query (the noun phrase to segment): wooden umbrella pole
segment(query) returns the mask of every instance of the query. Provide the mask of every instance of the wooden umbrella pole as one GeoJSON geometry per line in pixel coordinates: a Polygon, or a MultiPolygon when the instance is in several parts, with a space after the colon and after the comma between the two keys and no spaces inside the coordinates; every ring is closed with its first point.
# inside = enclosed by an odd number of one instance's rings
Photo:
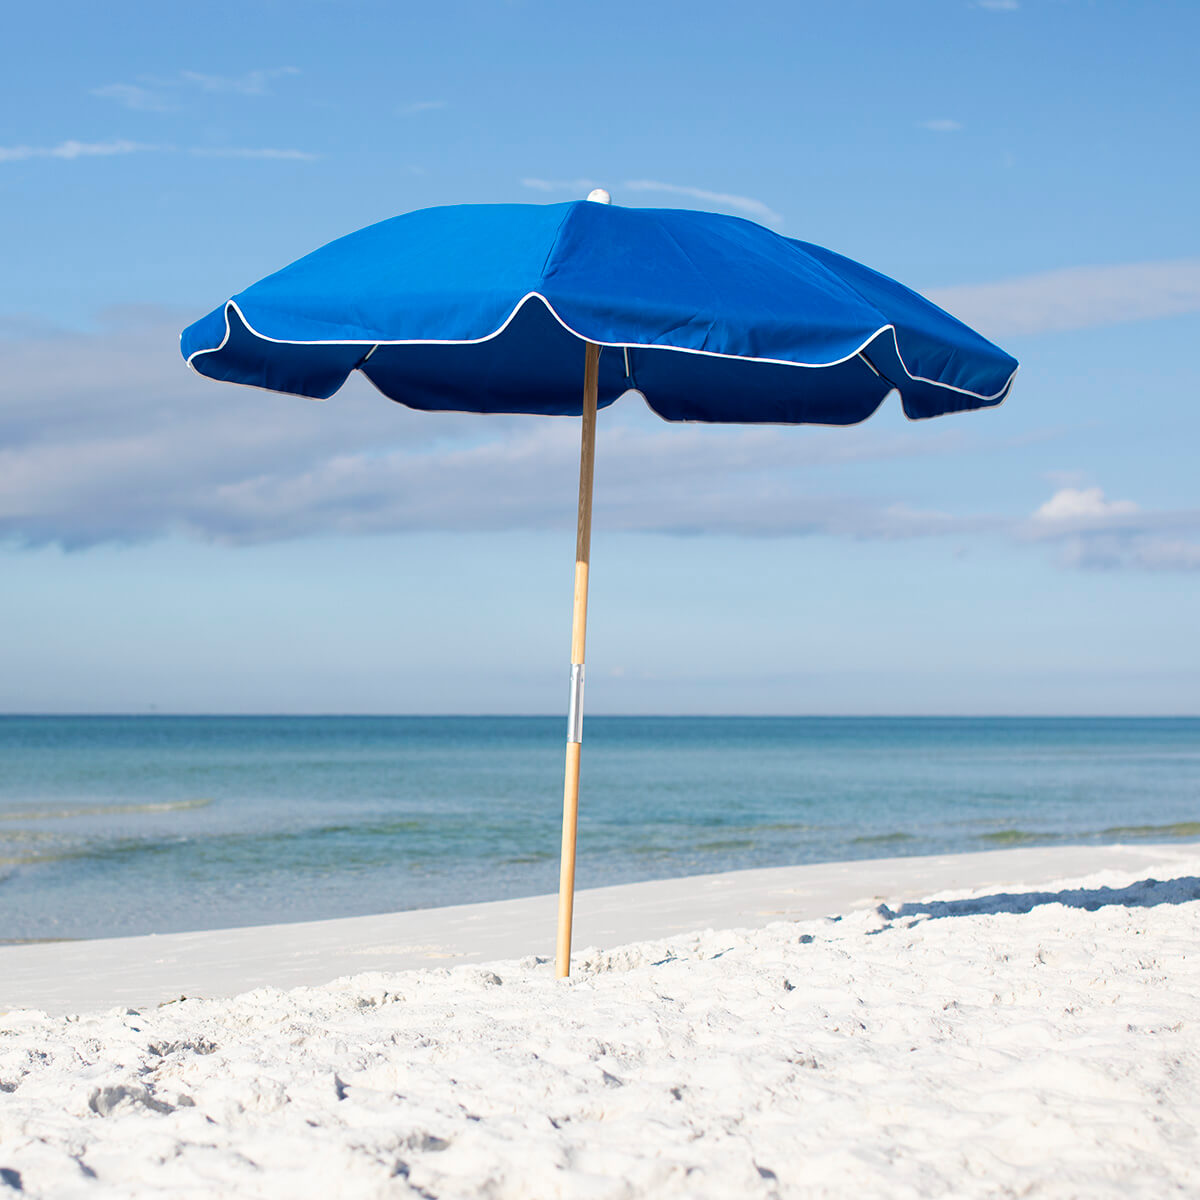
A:
{"type": "Polygon", "coordinates": [[[586,348],[583,403],[571,657],[571,685],[568,714],[556,958],[556,974],[560,979],[569,975],[572,931],[579,785],[583,713],[583,699],[590,543],[600,346],[588,342],[586,348]]]}

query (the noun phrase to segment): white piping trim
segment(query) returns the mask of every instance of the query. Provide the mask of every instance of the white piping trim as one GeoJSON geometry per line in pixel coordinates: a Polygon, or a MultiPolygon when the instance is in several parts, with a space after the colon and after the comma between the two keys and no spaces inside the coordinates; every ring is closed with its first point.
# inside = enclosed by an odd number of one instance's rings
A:
{"type": "Polygon", "coordinates": [[[989,396],[916,375],[910,371],[901,354],[894,324],[888,323],[881,326],[849,354],[826,362],[804,363],[773,358],[746,356],[690,348],[647,343],[607,342],[588,337],[567,324],[543,294],[532,290],[521,298],[503,323],[494,332],[479,338],[467,339],[402,339],[379,341],[372,339],[324,339],[302,340],[273,338],[258,331],[249,322],[234,299],[227,300],[224,311],[226,333],[219,346],[193,352],[186,360],[190,368],[193,359],[203,354],[219,352],[227,342],[231,334],[228,310],[233,309],[249,332],[260,340],[283,345],[368,345],[373,347],[371,354],[381,346],[428,345],[468,345],[481,344],[500,336],[527,302],[535,298],[541,301],[549,312],[567,332],[580,339],[605,347],[629,349],[664,350],[738,361],[807,368],[825,368],[841,364],[859,355],[877,338],[886,332],[891,332],[898,359],[909,379],[986,401],[1003,397],[1010,388],[1016,373],[1015,368],[1001,389],[989,396]]]}

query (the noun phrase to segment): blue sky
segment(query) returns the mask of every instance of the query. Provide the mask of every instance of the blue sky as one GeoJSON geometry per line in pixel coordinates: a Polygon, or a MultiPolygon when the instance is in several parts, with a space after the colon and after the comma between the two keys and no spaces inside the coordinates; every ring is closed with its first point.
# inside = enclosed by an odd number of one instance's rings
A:
{"type": "Polygon", "coordinates": [[[565,702],[578,428],[569,420],[410,414],[354,382],[325,405],[212,384],[189,375],[177,353],[178,330],[247,284],[333,237],[404,210],[451,202],[560,202],[603,183],[621,204],[711,208],[744,216],[861,259],[935,298],[1022,360],[1014,394],[1001,409],[910,425],[892,398],[871,421],[849,430],[668,427],[630,398],[603,413],[597,451],[588,712],[935,713],[1200,713],[1200,403],[1200,235],[1196,230],[1199,7],[1060,0],[846,0],[838,4],[653,4],[270,2],[92,5],[50,2],[9,13],[0,58],[0,190],[4,269],[0,279],[0,711],[559,712],[565,702]]]}

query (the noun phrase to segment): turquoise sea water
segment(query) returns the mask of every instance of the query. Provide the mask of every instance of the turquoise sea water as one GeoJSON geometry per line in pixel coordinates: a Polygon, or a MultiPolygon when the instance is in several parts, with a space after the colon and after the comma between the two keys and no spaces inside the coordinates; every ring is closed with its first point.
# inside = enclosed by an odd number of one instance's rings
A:
{"type": "MultiPolygon", "coordinates": [[[[349,915],[550,892],[557,886],[564,724],[563,718],[0,717],[0,941],[160,932],[349,915]]],[[[758,866],[1072,842],[1200,839],[1200,719],[608,718],[588,718],[583,757],[578,879],[579,887],[758,866]]]]}

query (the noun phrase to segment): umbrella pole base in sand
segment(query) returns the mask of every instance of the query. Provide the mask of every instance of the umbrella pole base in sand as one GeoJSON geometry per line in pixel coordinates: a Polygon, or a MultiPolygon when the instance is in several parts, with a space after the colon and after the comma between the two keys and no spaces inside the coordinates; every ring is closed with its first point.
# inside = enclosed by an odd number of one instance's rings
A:
{"type": "Polygon", "coordinates": [[[588,343],[586,349],[583,405],[571,661],[571,683],[566,754],[556,958],[556,974],[560,979],[569,975],[571,946],[583,713],[583,696],[591,522],[598,385],[599,346],[588,343]]]}

